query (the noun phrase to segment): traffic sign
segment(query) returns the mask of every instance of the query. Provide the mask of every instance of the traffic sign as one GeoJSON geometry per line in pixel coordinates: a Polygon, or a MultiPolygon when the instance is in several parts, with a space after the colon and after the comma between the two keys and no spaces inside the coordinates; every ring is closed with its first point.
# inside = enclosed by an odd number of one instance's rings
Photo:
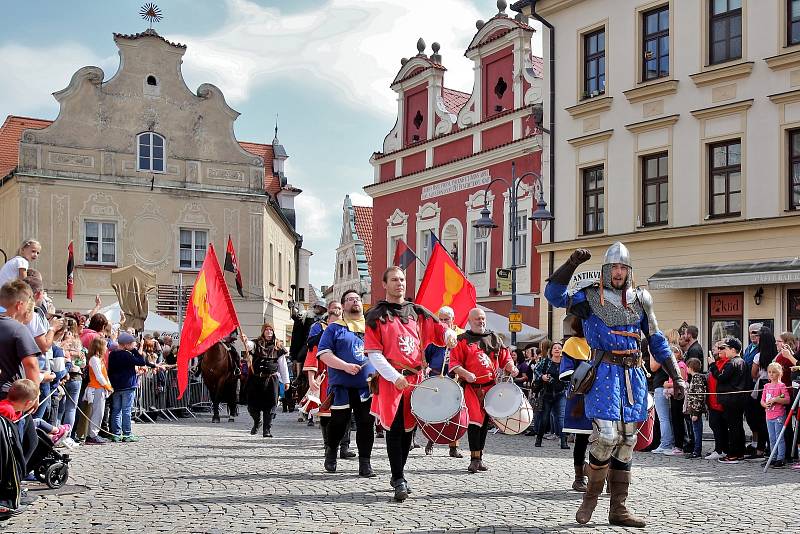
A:
{"type": "Polygon", "coordinates": [[[511,280],[512,274],[511,269],[500,268],[496,268],[496,277],[499,279],[504,279],[511,280]]]}
{"type": "Polygon", "coordinates": [[[508,327],[510,332],[514,332],[517,333],[522,331],[522,323],[520,322],[509,322],[509,323],[508,327]]]}
{"type": "Polygon", "coordinates": [[[496,289],[501,292],[512,292],[512,281],[500,278],[497,278],[496,283],[496,289]]]}
{"type": "Polygon", "coordinates": [[[518,322],[518,323],[522,322],[522,313],[520,312],[509,312],[508,318],[509,322],[518,322]]]}

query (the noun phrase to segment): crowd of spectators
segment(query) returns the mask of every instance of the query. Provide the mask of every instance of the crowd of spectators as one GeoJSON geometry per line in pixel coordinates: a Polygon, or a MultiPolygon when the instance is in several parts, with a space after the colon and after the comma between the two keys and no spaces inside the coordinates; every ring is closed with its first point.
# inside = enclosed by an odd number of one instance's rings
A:
{"type": "MultiPolygon", "coordinates": [[[[792,333],[784,332],[776,337],[768,327],[756,322],[749,326],[747,345],[732,335],[716,341],[706,355],[698,339],[698,328],[692,325],[665,333],[684,377],[689,385],[688,394],[682,399],[674,398],[672,382],[662,368],[650,369],[647,357],[645,363],[655,422],[654,442],[646,450],[654,454],[684,458],[712,460],[729,465],[749,460],[759,461],[763,467],[774,448],[770,467],[800,469],[797,448],[793,447],[796,422],[786,420],[797,393],[799,375],[800,343],[792,333]],[[714,437],[704,448],[703,435],[714,437]],[[777,440],[784,426],[783,436],[777,440]]],[[[568,385],[557,372],[561,358],[562,343],[545,340],[537,346],[518,351],[519,376],[514,380],[527,391],[536,417],[525,435],[536,436],[535,446],[541,446],[543,438],[559,439],[561,448],[568,448],[574,437],[561,432],[564,419],[564,399],[568,385]]]]}
{"type": "Polygon", "coordinates": [[[108,442],[134,442],[138,440],[131,428],[132,408],[139,376],[145,372],[162,373],[176,362],[177,347],[173,350],[173,337],[156,333],[144,335],[140,350],[134,331],[122,329],[98,312],[102,304],[98,295],[93,309],[87,313],[57,311],[44,290],[41,274],[29,266],[41,251],[41,246],[36,240],[26,240],[16,255],[0,268],[0,418],[14,430],[6,435],[17,439],[0,443],[0,458],[3,466],[15,465],[21,476],[16,477],[14,470],[5,469],[0,472],[0,520],[24,511],[25,505],[23,482],[35,480],[30,458],[40,439],[36,429],[43,431],[54,447],[74,448],[82,444],[104,444],[108,442]]]}

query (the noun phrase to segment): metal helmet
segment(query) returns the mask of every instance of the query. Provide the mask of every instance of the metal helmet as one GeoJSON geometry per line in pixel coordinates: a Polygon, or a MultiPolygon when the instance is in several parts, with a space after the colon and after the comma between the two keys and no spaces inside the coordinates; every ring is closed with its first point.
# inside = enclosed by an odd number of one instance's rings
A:
{"type": "Polygon", "coordinates": [[[603,265],[621,264],[631,268],[632,265],[628,248],[623,244],[618,241],[612,244],[606,251],[604,256],[603,265]]]}

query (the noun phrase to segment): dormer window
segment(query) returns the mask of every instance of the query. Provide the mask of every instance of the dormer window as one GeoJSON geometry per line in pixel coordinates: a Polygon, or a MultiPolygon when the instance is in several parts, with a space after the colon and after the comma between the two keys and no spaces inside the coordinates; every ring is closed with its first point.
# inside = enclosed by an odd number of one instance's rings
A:
{"type": "Polygon", "coordinates": [[[165,168],[165,159],[164,155],[165,149],[165,138],[158,134],[150,132],[146,132],[137,135],[137,170],[140,171],[163,173],[165,168]]]}
{"type": "Polygon", "coordinates": [[[146,81],[147,85],[152,86],[157,86],[158,84],[156,77],[152,75],[148,75],[150,76],[147,76],[146,81]]]}

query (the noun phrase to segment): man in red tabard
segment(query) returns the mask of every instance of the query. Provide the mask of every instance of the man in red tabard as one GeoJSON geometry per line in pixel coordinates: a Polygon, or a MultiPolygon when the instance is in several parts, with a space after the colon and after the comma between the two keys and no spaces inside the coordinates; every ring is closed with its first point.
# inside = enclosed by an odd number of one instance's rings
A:
{"type": "Polygon", "coordinates": [[[465,381],[464,396],[469,416],[468,439],[471,455],[471,461],[468,468],[468,472],[487,471],[488,467],[482,461],[482,455],[486,440],[490,418],[483,407],[483,400],[486,393],[496,382],[497,374],[500,368],[516,376],[518,372],[510,352],[504,345],[496,333],[486,330],[486,315],[480,308],[475,308],[470,311],[468,319],[469,329],[458,336],[458,343],[450,353],[450,370],[465,381]]]}
{"type": "Polygon", "coordinates": [[[383,286],[387,297],[371,308],[367,314],[364,350],[378,373],[372,377],[373,389],[377,383],[377,393],[373,394],[371,413],[380,419],[380,423],[386,430],[386,444],[392,475],[391,484],[394,489],[394,500],[401,502],[406,499],[410,491],[404,475],[404,468],[412,443],[412,433],[417,423],[411,412],[410,397],[414,385],[420,381],[425,363],[424,350],[429,344],[453,347],[456,341],[455,332],[446,328],[426,309],[405,300],[405,278],[403,270],[398,267],[390,267],[383,275],[383,286]]]}

